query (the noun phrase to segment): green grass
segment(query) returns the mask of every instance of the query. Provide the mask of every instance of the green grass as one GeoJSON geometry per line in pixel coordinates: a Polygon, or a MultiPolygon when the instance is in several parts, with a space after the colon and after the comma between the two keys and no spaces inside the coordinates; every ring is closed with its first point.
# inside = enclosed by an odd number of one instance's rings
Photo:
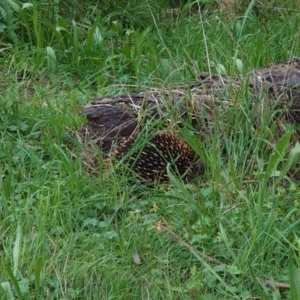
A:
{"type": "MultiPolygon", "coordinates": [[[[300,55],[299,37],[300,7],[297,1],[287,1],[284,7],[243,7],[235,17],[218,9],[215,0],[200,9],[194,5],[192,14],[183,14],[170,19],[162,17],[165,8],[180,5],[181,11],[187,11],[191,3],[143,2],[130,6],[123,0],[109,10],[108,6],[98,7],[92,1],[72,7],[59,1],[53,7],[46,0],[26,3],[5,0],[0,6],[0,251],[0,299],[249,299],[253,297],[264,299],[299,299],[300,257],[300,190],[299,181],[288,172],[292,167],[297,170],[299,147],[294,138],[298,128],[282,123],[280,133],[273,120],[273,112],[260,116],[258,126],[253,126],[259,112],[250,109],[246,87],[241,89],[228,110],[220,110],[214,125],[200,142],[192,136],[192,128],[188,123],[181,133],[206,163],[206,173],[185,185],[170,173],[171,184],[148,186],[128,181],[128,174],[116,166],[104,174],[101,164],[94,173],[83,163],[82,147],[71,134],[83,126],[85,120],[80,114],[80,107],[87,104],[94,97],[153,87],[168,87],[174,84],[192,82],[202,71],[225,72],[230,75],[250,72],[253,68],[300,55]],[[290,288],[277,288],[274,282],[290,283],[290,288]],[[273,282],[271,286],[257,281],[256,277],[273,282]]],[[[101,157],[101,151],[93,150],[94,155],[101,157]]]]}

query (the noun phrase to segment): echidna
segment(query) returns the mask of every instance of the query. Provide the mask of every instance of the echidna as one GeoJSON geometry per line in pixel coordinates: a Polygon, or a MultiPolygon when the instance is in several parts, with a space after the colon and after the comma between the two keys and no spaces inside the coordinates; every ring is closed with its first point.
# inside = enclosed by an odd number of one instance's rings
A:
{"type": "Polygon", "coordinates": [[[125,163],[142,179],[148,181],[154,181],[167,182],[169,181],[169,177],[167,173],[167,164],[170,163],[173,172],[185,179],[191,176],[193,167],[195,167],[197,159],[197,155],[193,149],[177,135],[173,132],[161,132],[152,137],[149,141],[140,147],[132,148],[136,140],[136,137],[132,137],[120,143],[114,153],[114,157],[119,160],[123,158],[125,163]]]}

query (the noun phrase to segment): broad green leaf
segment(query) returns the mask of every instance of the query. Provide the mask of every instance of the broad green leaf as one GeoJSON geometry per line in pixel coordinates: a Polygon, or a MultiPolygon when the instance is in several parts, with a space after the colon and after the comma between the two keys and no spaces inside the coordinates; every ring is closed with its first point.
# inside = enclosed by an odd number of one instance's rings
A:
{"type": "Polygon", "coordinates": [[[37,291],[39,290],[41,286],[42,272],[43,262],[43,258],[41,257],[39,257],[36,264],[35,273],[35,287],[37,291]]]}
{"type": "Polygon", "coordinates": [[[83,54],[88,55],[90,54],[91,48],[94,42],[97,46],[99,41],[99,45],[102,46],[103,41],[102,36],[101,37],[97,35],[96,30],[96,28],[99,33],[101,36],[100,29],[99,30],[98,25],[101,21],[101,18],[98,18],[90,29],[88,30],[87,39],[84,45],[84,47],[83,54]],[[96,38],[95,36],[96,33],[96,38]],[[101,40],[102,38],[102,42],[101,40]]]}
{"type": "Polygon", "coordinates": [[[289,280],[291,292],[291,299],[300,299],[300,270],[296,268],[295,264],[293,262],[292,251],[290,251],[289,256],[289,262],[288,266],[289,274],[289,280]]]}
{"type": "Polygon", "coordinates": [[[290,144],[290,139],[293,132],[293,130],[289,130],[281,137],[277,143],[273,153],[272,153],[268,163],[267,172],[268,176],[270,176],[272,172],[273,172],[276,170],[277,166],[281,161],[286,153],[287,150],[290,144]]]}
{"type": "Polygon", "coordinates": [[[57,74],[57,61],[55,52],[53,48],[51,47],[46,47],[47,59],[47,69],[48,73],[52,75],[57,74]]]}
{"type": "Polygon", "coordinates": [[[221,64],[217,64],[216,67],[217,73],[221,75],[226,75],[227,73],[227,71],[224,65],[221,64]]]}
{"type": "Polygon", "coordinates": [[[111,26],[112,24],[112,28],[116,35],[119,35],[117,36],[122,37],[122,27],[120,23],[121,22],[116,21],[112,21],[111,26]]]}
{"type": "Polygon", "coordinates": [[[14,276],[16,276],[18,268],[21,251],[22,237],[22,229],[20,225],[18,225],[16,234],[16,238],[13,250],[13,272],[14,276]]]}
{"type": "Polygon", "coordinates": [[[94,40],[94,43],[97,45],[101,45],[103,42],[103,38],[101,34],[100,30],[98,26],[96,26],[93,36],[94,40]]]}
{"type": "Polygon", "coordinates": [[[22,6],[21,10],[23,10],[29,7],[33,7],[33,4],[31,3],[23,3],[22,6]]]}
{"type": "Polygon", "coordinates": [[[3,264],[3,268],[6,273],[7,273],[9,277],[12,282],[19,299],[23,299],[23,297],[18,283],[16,278],[15,277],[13,273],[9,267],[7,265],[3,264]]]}
{"type": "MultiPolygon", "coordinates": [[[[14,299],[12,290],[9,282],[2,282],[0,285],[3,291],[2,292],[6,293],[4,294],[10,297],[5,299],[14,299]]],[[[0,290],[1,292],[1,288],[0,290]]]]}
{"type": "Polygon", "coordinates": [[[242,73],[243,73],[244,68],[242,60],[236,58],[235,61],[235,63],[239,72],[242,73]]]}
{"type": "Polygon", "coordinates": [[[279,175],[277,179],[276,178],[276,183],[277,183],[282,180],[285,175],[291,170],[295,167],[299,160],[300,152],[300,144],[298,141],[293,148],[291,150],[287,161],[282,168],[282,169],[279,173],[279,175]]]}

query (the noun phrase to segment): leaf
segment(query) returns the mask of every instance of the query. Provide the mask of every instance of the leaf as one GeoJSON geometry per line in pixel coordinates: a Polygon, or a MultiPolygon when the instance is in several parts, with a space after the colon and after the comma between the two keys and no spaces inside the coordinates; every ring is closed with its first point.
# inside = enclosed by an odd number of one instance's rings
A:
{"type": "Polygon", "coordinates": [[[281,137],[277,143],[273,153],[272,153],[268,163],[267,172],[268,176],[270,176],[272,172],[274,172],[276,169],[279,162],[281,161],[285,154],[290,144],[290,139],[293,132],[293,130],[289,130],[281,137]]]}
{"type": "Polygon", "coordinates": [[[15,2],[11,0],[6,0],[7,2],[14,11],[19,12],[20,10],[20,6],[15,2]]]}
{"type": "Polygon", "coordinates": [[[10,268],[7,265],[3,264],[3,268],[7,273],[9,277],[12,282],[19,299],[23,299],[23,297],[18,283],[10,268]]]}
{"type": "Polygon", "coordinates": [[[13,132],[16,132],[18,128],[16,125],[11,125],[7,127],[7,129],[13,132]]]}
{"type": "Polygon", "coordinates": [[[73,33],[73,45],[74,49],[73,50],[73,60],[78,63],[78,59],[79,45],[79,37],[78,28],[76,23],[73,19],[72,21],[73,33]]]}
{"type": "Polygon", "coordinates": [[[97,45],[102,45],[103,41],[103,38],[101,34],[100,30],[98,26],[97,27],[96,25],[95,30],[93,34],[94,43],[97,45]]]}
{"type": "Polygon", "coordinates": [[[136,265],[137,264],[139,264],[137,265],[142,264],[139,256],[138,253],[134,253],[133,255],[133,259],[136,265]]]}
{"type": "Polygon", "coordinates": [[[90,226],[90,225],[92,226],[96,226],[98,224],[98,220],[95,218],[87,218],[85,219],[84,219],[83,223],[83,227],[90,226]]]}
{"type": "Polygon", "coordinates": [[[21,251],[22,235],[22,229],[20,225],[18,224],[16,235],[16,238],[13,250],[13,273],[15,277],[17,273],[20,256],[21,251]]]}
{"type": "Polygon", "coordinates": [[[288,266],[289,276],[289,280],[291,292],[291,299],[300,299],[300,271],[298,270],[293,262],[292,253],[292,251],[290,251],[289,256],[289,262],[288,266]]]}
{"type": "Polygon", "coordinates": [[[28,294],[30,289],[29,287],[30,283],[28,278],[22,278],[22,279],[18,281],[18,283],[20,290],[22,294],[23,295],[24,295],[28,294]]]}
{"type": "Polygon", "coordinates": [[[190,130],[186,128],[182,128],[180,131],[181,134],[185,142],[189,144],[192,148],[204,161],[208,161],[209,159],[205,151],[205,147],[199,138],[192,133],[191,130],[190,130]]]}
{"type": "Polygon", "coordinates": [[[227,75],[227,71],[225,67],[223,67],[225,66],[221,64],[217,64],[216,67],[217,73],[221,75],[227,75]]]}
{"type": "Polygon", "coordinates": [[[29,126],[24,122],[21,121],[19,124],[19,129],[22,131],[26,131],[27,130],[29,126]]]}
{"type": "Polygon", "coordinates": [[[297,163],[298,163],[300,154],[300,143],[298,142],[296,142],[295,146],[292,148],[289,154],[288,160],[287,161],[282,168],[277,179],[276,180],[276,184],[283,179],[283,178],[290,170],[294,168],[297,163]]]}
{"type": "Polygon", "coordinates": [[[116,238],[118,236],[116,232],[114,231],[109,231],[105,233],[106,238],[108,238],[110,240],[116,238]]]}
{"type": "Polygon", "coordinates": [[[256,0],[251,0],[251,2],[249,4],[245,14],[244,15],[242,23],[240,29],[240,33],[239,40],[242,36],[243,30],[245,26],[247,19],[248,19],[251,12],[256,2],[256,0]]]}
{"type": "Polygon", "coordinates": [[[57,60],[55,52],[53,48],[51,47],[46,47],[47,59],[47,70],[49,75],[56,75],[57,73],[57,60]]]}
{"type": "Polygon", "coordinates": [[[242,60],[236,58],[235,61],[237,68],[240,73],[243,73],[243,70],[244,68],[242,60]]]}
{"type": "Polygon", "coordinates": [[[41,257],[39,257],[37,261],[36,267],[35,270],[35,286],[37,291],[39,290],[41,286],[42,272],[43,262],[43,258],[41,257]]]}
{"type": "Polygon", "coordinates": [[[121,22],[116,21],[112,21],[111,26],[112,24],[112,28],[116,35],[120,37],[122,37],[122,27],[120,23],[121,22]]]}
{"type": "Polygon", "coordinates": [[[228,265],[227,269],[229,273],[233,275],[237,275],[242,274],[242,271],[235,265],[228,265]]]}
{"type": "Polygon", "coordinates": [[[33,4],[31,3],[23,3],[22,6],[21,10],[23,10],[29,7],[33,7],[33,4]]]}
{"type": "Polygon", "coordinates": [[[90,52],[92,47],[93,42],[97,45],[98,41],[100,43],[99,46],[102,46],[103,42],[103,39],[101,35],[101,38],[96,34],[97,40],[96,39],[94,35],[96,31],[97,27],[100,34],[100,31],[98,27],[98,25],[101,21],[101,18],[98,18],[93,25],[88,31],[86,42],[84,44],[83,54],[85,55],[89,55],[90,52]],[[102,38],[102,42],[101,39],[102,38]]]}
{"type": "MultiPolygon", "coordinates": [[[[7,26],[3,23],[0,23],[0,33],[3,33],[5,30],[7,26]]],[[[0,52],[3,52],[1,50],[3,49],[1,49],[0,52]]]]}
{"type": "MultiPolygon", "coordinates": [[[[7,297],[3,299],[12,299],[15,297],[13,297],[13,293],[9,282],[2,282],[0,285],[6,296],[8,296],[8,298],[7,297]]],[[[0,290],[2,293],[1,289],[0,290]]]]}

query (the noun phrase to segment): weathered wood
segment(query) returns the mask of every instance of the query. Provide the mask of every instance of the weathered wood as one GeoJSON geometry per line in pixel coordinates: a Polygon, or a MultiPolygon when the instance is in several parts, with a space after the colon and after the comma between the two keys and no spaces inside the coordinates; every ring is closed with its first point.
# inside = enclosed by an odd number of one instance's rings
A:
{"type": "Polygon", "coordinates": [[[138,130],[141,123],[141,115],[145,119],[152,117],[161,118],[167,116],[176,120],[187,117],[196,125],[198,121],[204,118],[204,111],[207,118],[207,112],[214,114],[217,106],[229,107],[235,105],[245,92],[245,84],[251,100],[256,105],[258,100],[261,111],[280,108],[286,111],[285,116],[288,121],[300,123],[300,58],[294,58],[294,60],[275,63],[265,67],[256,69],[251,73],[245,76],[228,76],[209,74],[202,74],[197,81],[190,84],[161,89],[152,89],[115,96],[94,99],[89,107],[83,109],[82,113],[87,117],[87,127],[82,131],[85,139],[93,139],[105,151],[109,151],[114,141],[131,135],[138,130]]]}

